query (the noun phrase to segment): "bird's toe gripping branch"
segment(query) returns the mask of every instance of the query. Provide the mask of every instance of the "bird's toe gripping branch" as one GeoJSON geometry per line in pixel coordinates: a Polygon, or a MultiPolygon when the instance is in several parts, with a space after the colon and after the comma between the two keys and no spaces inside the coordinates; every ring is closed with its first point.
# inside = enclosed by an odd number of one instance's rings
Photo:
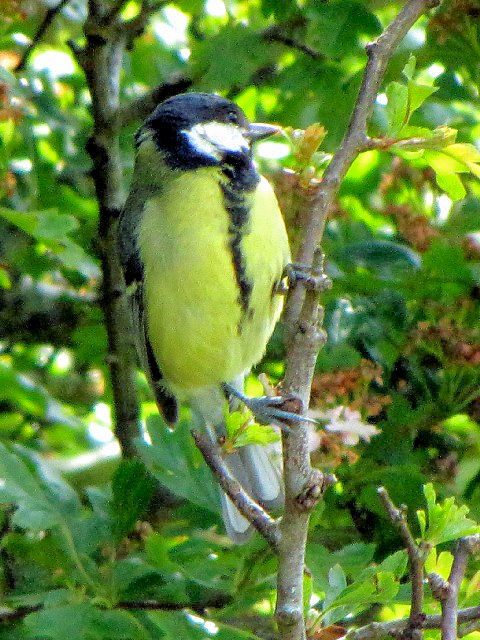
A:
{"type": "Polygon", "coordinates": [[[315,423],[316,421],[300,414],[302,410],[302,404],[300,399],[292,396],[287,397],[277,396],[272,397],[268,396],[256,397],[252,398],[245,395],[227,382],[223,386],[227,394],[231,395],[237,398],[251,411],[258,422],[265,424],[274,424],[283,430],[289,432],[292,425],[299,422],[310,423],[315,423]]]}
{"type": "Polygon", "coordinates": [[[330,289],[332,285],[330,278],[324,273],[323,268],[317,269],[305,264],[297,263],[291,263],[284,268],[284,277],[287,277],[289,282],[289,288],[293,287],[298,282],[302,282],[306,289],[321,293],[330,289]]]}

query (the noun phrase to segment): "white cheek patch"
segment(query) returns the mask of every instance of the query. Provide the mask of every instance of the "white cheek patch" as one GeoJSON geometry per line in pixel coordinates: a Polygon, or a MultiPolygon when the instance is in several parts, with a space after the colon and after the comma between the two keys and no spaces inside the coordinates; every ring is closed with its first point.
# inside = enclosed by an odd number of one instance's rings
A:
{"type": "Polygon", "coordinates": [[[223,153],[227,152],[236,153],[244,153],[248,151],[249,147],[249,143],[238,126],[230,124],[214,122],[195,124],[191,129],[182,131],[187,138],[191,146],[203,155],[206,155],[220,161],[223,153]]]}

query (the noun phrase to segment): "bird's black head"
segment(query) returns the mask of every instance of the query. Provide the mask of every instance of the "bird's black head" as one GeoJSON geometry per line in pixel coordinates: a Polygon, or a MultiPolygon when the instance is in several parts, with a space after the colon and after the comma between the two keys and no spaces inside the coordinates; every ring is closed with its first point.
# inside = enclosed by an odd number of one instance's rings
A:
{"type": "Polygon", "coordinates": [[[149,117],[137,134],[137,145],[141,144],[145,136],[152,137],[157,147],[164,155],[169,166],[176,169],[189,170],[207,166],[228,166],[247,169],[250,164],[253,170],[251,147],[252,142],[278,132],[278,127],[249,122],[240,108],[229,100],[218,95],[205,93],[187,93],[174,96],[161,103],[149,117]]]}

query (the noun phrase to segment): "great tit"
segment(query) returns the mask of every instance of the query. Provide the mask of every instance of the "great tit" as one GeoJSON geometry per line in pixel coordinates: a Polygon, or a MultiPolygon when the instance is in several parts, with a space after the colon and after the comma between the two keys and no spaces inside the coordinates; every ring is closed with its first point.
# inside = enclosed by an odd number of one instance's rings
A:
{"type": "MultiPolygon", "coordinates": [[[[258,172],[252,157],[252,143],[278,132],[278,127],[249,122],[240,108],[225,98],[209,93],[187,93],[170,98],[159,105],[136,134],[136,159],[131,187],[118,227],[119,247],[139,354],[155,394],[158,405],[168,423],[176,422],[178,400],[184,400],[201,416],[215,442],[224,432],[225,382],[242,394],[245,376],[262,357],[282,309],[283,299],[280,286],[290,255],[285,225],[272,187],[258,172]]],[[[283,488],[278,462],[273,459],[267,446],[248,445],[227,456],[225,460],[231,472],[254,498],[267,508],[276,508],[283,501],[283,488]]],[[[222,513],[228,534],[237,542],[245,541],[250,531],[250,524],[221,492],[222,513]]]]}

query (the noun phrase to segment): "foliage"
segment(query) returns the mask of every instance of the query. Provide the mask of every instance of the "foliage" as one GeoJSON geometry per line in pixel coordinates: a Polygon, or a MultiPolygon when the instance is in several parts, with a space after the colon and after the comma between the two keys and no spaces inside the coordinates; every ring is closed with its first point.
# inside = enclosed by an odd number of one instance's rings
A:
{"type": "MultiPolygon", "coordinates": [[[[91,129],[90,101],[84,78],[66,43],[81,38],[87,3],[77,0],[65,4],[19,74],[13,70],[51,3],[10,0],[0,8],[0,486],[2,542],[0,546],[2,606],[26,612],[2,628],[1,638],[204,638],[211,635],[223,640],[270,637],[276,562],[273,553],[258,536],[242,547],[233,547],[221,529],[217,489],[189,435],[192,420],[186,409],[174,432],[156,416],[146,379],[138,377],[145,431],[138,440],[139,460],[120,461],[112,432],[112,396],[108,380],[108,351],[99,298],[101,271],[97,253],[97,211],[85,148],[91,129]],[[157,600],[164,609],[144,610],[129,603],[157,600]]],[[[376,487],[385,486],[396,504],[405,503],[414,535],[429,547],[425,568],[447,578],[455,539],[478,530],[480,486],[480,108],[478,0],[448,0],[429,17],[423,18],[403,41],[390,63],[375,106],[370,135],[383,142],[359,155],[347,175],[325,232],[324,247],[332,289],[323,295],[328,342],[318,357],[311,410],[324,415],[341,405],[357,416],[358,432],[337,432],[333,418],[312,435],[312,459],[317,467],[336,473],[338,480],[311,518],[305,607],[312,630],[408,614],[407,555],[377,496],[376,487]]],[[[179,0],[159,8],[124,59],[121,94],[124,104],[157,85],[179,77],[193,81],[193,89],[220,92],[236,100],[250,118],[284,124],[287,136],[258,144],[258,163],[274,184],[287,220],[292,247],[296,247],[301,223],[301,190],[315,172],[320,175],[344,133],[366,59],[363,45],[377,36],[402,4],[346,0],[314,1],[179,0]]],[[[229,448],[249,441],[271,442],[277,436],[238,413],[229,415],[229,448]]],[[[284,372],[281,326],[259,368],[276,384],[284,372]]],[[[460,592],[460,606],[478,605],[478,562],[472,561],[460,592]]],[[[132,170],[132,135],[136,124],[125,127],[120,140],[126,185],[132,170]]],[[[439,606],[425,586],[425,613],[439,612],[439,606]]],[[[130,0],[123,11],[133,17],[139,4],[130,0]]]]}

